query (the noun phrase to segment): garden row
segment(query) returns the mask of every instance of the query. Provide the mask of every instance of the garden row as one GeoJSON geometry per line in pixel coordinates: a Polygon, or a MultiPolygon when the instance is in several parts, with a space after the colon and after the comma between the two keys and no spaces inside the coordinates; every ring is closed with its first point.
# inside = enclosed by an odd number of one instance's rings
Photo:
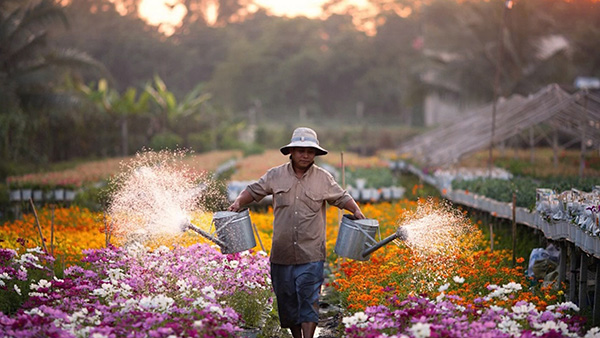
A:
{"type": "MultiPolygon", "coordinates": [[[[274,315],[266,255],[256,251],[223,255],[201,237],[191,233],[172,238],[163,237],[148,246],[132,245],[119,247],[119,238],[109,239],[115,245],[106,247],[108,227],[100,214],[72,207],[54,209],[40,208],[39,220],[43,237],[54,244],[47,253],[42,250],[35,218],[25,214],[23,220],[3,224],[1,236],[4,249],[0,250],[0,303],[2,307],[0,335],[15,337],[48,336],[65,337],[116,336],[147,337],[233,337],[253,327],[262,327],[259,336],[282,336],[273,325],[274,315]]],[[[375,337],[392,336],[427,337],[432,336],[460,337],[471,336],[518,337],[593,336],[599,330],[587,328],[575,305],[565,301],[562,291],[531,284],[524,274],[523,259],[519,259],[517,266],[511,268],[509,252],[499,250],[489,252],[482,233],[461,214],[433,202],[403,200],[393,203],[364,204],[363,211],[367,217],[378,219],[382,237],[393,233],[400,223],[403,227],[411,220],[418,220],[430,230],[444,218],[454,229],[463,229],[441,239],[427,238],[449,250],[436,251],[402,242],[388,245],[374,253],[368,262],[339,259],[332,250],[336,240],[339,220],[334,208],[328,209],[327,226],[328,261],[336,277],[333,285],[338,291],[344,308],[343,337],[375,337]]],[[[258,230],[259,242],[269,252],[273,217],[272,212],[252,212],[251,217],[258,230]]],[[[192,222],[209,230],[206,215],[197,215],[192,222]]]]}

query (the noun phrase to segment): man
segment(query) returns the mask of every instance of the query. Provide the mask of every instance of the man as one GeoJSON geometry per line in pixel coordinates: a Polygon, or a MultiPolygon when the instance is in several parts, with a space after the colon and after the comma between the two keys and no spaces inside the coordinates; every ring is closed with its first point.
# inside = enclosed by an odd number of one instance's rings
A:
{"type": "Polygon", "coordinates": [[[359,207],[350,195],[337,184],[331,174],[314,164],[314,157],[327,154],[326,150],[320,147],[317,135],[312,129],[302,127],[294,130],[290,143],[279,150],[285,155],[290,155],[290,162],[270,169],[255,183],[251,184],[240,194],[229,208],[230,211],[239,211],[241,207],[253,201],[259,201],[267,195],[273,195],[273,207],[274,217],[272,245],[270,258],[272,282],[277,301],[281,327],[290,329],[294,338],[313,338],[318,322],[318,299],[323,280],[323,270],[326,257],[325,236],[326,203],[348,210],[358,219],[365,219],[359,207]]]}

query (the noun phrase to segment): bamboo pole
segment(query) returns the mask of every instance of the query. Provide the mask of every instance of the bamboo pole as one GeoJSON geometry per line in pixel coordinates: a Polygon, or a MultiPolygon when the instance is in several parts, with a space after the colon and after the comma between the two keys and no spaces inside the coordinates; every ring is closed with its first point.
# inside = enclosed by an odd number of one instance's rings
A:
{"type": "Polygon", "coordinates": [[[110,244],[110,232],[111,230],[108,224],[108,221],[105,213],[103,214],[105,229],[105,246],[108,248],[110,244]]]}
{"type": "Polygon", "coordinates": [[[513,191],[512,200],[512,266],[515,267],[516,265],[516,193],[517,192],[513,191]]]}
{"type": "Polygon", "coordinates": [[[51,207],[51,233],[50,244],[51,256],[54,257],[54,218],[55,212],[54,214],[55,209],[53,204],[51,207]]]}
{"type": "Polygon", "coordinates": [[[266,251],[264,247],[261,239],[260,238],[259,233],[257,227],[255,223],[252,223],[252,225],[258,239],[260,245],[263,252],[267,252],[266,251]]]}
{"type": "Polygon", "coordinates": [[[29,200],[29,201],[32,207],[34,214],[36,222],[37,227],[42,244],[43,248],[45,253],[48,254],[48,252],[43,235],[41,227],[35,206],[33,201],[31,197],[29,200]]]}

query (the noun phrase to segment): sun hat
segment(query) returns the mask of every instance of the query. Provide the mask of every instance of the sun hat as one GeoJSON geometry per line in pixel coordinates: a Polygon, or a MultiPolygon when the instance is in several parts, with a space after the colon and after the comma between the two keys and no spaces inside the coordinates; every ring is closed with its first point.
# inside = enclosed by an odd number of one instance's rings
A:
{"type": "Polygon", "coordinates": [[[306,147],[315,148],[317,156],[325,155],[329,152],[323,148],[319,146],[319,142],[315,131],[309,128],[304,127],[300,127],[295,129],[292,135],[291,142],[287,145],[279,149],[283,155],[288,155],[290,152],[290,148],[295,147],[306,147]]]}

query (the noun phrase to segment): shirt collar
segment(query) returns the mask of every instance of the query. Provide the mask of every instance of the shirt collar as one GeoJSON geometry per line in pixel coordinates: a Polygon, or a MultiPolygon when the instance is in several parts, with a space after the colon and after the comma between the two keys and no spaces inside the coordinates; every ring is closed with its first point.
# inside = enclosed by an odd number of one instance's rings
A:
{"type": "MultiPolygon", "coordinates": [[[[294,177],[296,177],[296,175],[293,169],[293,166],[291,160],[287,163],[288,171],[288,173],[294,177]]],[[[314,160],[313,162],[308,169],[303,175],[302,177],[308,176],[314,169],[315,165],[315,164],[314,160]]]]}

